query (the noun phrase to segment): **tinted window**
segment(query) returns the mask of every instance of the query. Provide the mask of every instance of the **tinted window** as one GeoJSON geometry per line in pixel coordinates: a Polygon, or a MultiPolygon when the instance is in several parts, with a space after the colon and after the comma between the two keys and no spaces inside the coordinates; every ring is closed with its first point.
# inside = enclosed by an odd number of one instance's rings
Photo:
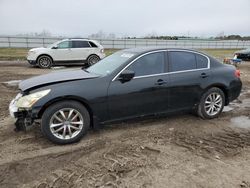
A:
{"type": "Polygon", "coordinates": [[[185,70],[196,69],[196,62],[195,55],[194,53],[184,52],[169,52],[170,66],[170,70],[173,71],[181,71],[185,70]]]}
{"type": "Polygon", "coordinates": [[[208,59],[205,57],[201,55],[197,54],[196,55],[197,67],[198,69],[203,68],[207,68],[208,66],[208,59]]]}
{"type": "Polygon", "coordinates": [[[91,47],[95,47],[94,48],[98,46],[93,42],[89,41],[89,45],[90,43],[91,47]]]}
{"type": "Polygon", "coordinates": [[[155,74],[163,73],[164,71],[164,52],[156,52],[158,53],[154,53],[146,55],[140,58],[133,63],[127,68],[135,72],[135,76],[141,76],[155,74]]]}
{"type": "Polygon", "coordinates": [[[88,42],[89,41],[72,41],[73,43],[73,48],[89,48],[90,46],[88,42]]]}
{"type": "Polygon", "coordinates": [[[70,48],[71,46],[70,45],[70,41],[64,41],[62,42],[57,45],[58,49],[70,48]]]}
{"type": "Polygon", "coordinates": [[[127,61],[135,55],[135,54],[128,52],[123,51],[119,51],[101,60],[95,64],[91,66],[86,70],[88,71],[99,75],[103,75],[104,76],[109,74],[116,70],[127,61]]]}

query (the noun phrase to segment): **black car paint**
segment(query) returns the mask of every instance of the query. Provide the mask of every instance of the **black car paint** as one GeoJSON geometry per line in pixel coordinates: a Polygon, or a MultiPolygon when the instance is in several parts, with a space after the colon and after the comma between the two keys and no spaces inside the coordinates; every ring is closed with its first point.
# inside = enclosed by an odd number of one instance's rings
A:
{"type": "Polygon", "coordinates": [[[89,79],[98,77],[98,75],[92,74],[90,74],[84,71],[80,70],[70,70],[66,71],[62,70],[64,71],[59,71],[53,72],[49,74],[37,76],[23,81],[19,84],[19,88],[23,91],[28,90],[32,90],[30,89],[41,87],[45,85],[54,84],[56,83],[69,81],[76,80],[89,79]]]}
{"type": "MultiPolygon", "coordinates": [[[[192,110],[198,103],[203,93],[209,88],[215,86],[220,88],[225,92],[226,98],[226,105],[239,96],[241,89],[241,83],[240,79],[235,77],[234,73],[235,69],[233,66],[221,64],[216,60],[206,55],[210,61],[210,69],[198,70],[176,73],[172,74],[170,73],[142,78],[136,78],[124,83],[117,79],[113,80],[116,75],[127,65],[132,61],[142,55],[148,52],[163,50],[167,52],[168,49],[161,49],[149,50],[135,49],[128,52],[138,53],[132,58],[127,61],[115,71],[111,74],[103,77],[84,72],[84,70],[70,71],[65,71],[43,75],[29,79],[20,83],[20,88],[23,93],[27,94],[46,89],[51,89],[50,93],[36,102],[33,106],[30,112],[32,119],[39,119],[48,106],[58,101],[72,99],[80,102],[87,107],[91,115],[102,123],[141,116],[175,111],[184,110],[192,110]]],[[[196,51],[189,50],[187,51],[196,53],[196,51]]],[[[168,65],[166,62],[166,70],[168,70],[168,65]]],[[[170,49],[173,50],[180,50],[178,49],[170,49]]]]}

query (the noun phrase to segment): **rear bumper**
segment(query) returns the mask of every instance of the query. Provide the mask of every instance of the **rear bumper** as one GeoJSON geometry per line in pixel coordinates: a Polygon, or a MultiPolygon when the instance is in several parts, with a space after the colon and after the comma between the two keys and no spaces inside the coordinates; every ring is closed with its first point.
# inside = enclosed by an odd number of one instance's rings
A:
{"type": "Polygon", "coordinates": [[[228,91],[228,103],[238,98],[241,92],[242,88],[242,83],[240,79],[236,81],[234,81],[232,82],[229,90],[228,91]]]}
{"type": "Polygon", "coordinates": [[[99,53],[97,54],[100,58],[101,59],[102,59],[106,57],[106,54],[104,53],[99,53]]]}

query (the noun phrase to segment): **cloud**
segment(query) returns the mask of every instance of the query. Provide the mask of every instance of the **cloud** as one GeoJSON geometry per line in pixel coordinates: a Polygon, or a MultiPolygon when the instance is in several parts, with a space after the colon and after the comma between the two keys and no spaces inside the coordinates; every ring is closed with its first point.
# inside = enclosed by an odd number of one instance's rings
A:
{"type": "Polygon", "coordinates": [[[127,35],[130,36],[142,36],[154,32],[166,35],[187,35],[188,32],[191,36],[208,36],[215,35],[223,31],[227,34],[231,34],[250,35],[250,13],[249,9],[250,5],[250,0],[240,0],[236,1],[228,0],[211,0],[207,1],[195,0],[139,0],[136,1],[132,0],[93,0],[89,1],[85,0],[19,0],[0,0],[0,34],[12,34],[38,32],[45,30],[49,30],[53,35],[82,36],[87,36],[93,33],[96,33],[101,30],[108,33],[114,33],[119,36],[127,35]]]}

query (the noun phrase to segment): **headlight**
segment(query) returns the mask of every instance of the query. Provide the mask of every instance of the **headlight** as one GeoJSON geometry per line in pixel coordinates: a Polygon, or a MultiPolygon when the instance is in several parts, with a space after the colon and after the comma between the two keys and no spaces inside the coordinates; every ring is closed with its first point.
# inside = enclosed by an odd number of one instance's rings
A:
{"type": "Polygon", "coordinates": [[[29,51],[28,54],[29,55],[35,54],[37,52],[35,51],[29,51]]]}
{"type": "Polygon", "coordinates": [[[41,91],[28,95],[24,96],[19,99],[18,100],[16,104],[17,107],[20,108],[28,108],[32,107],[33,103],[34,104],[40,99],[48,94],[51,90],[52,89],[50,89],[41,91]]]}

